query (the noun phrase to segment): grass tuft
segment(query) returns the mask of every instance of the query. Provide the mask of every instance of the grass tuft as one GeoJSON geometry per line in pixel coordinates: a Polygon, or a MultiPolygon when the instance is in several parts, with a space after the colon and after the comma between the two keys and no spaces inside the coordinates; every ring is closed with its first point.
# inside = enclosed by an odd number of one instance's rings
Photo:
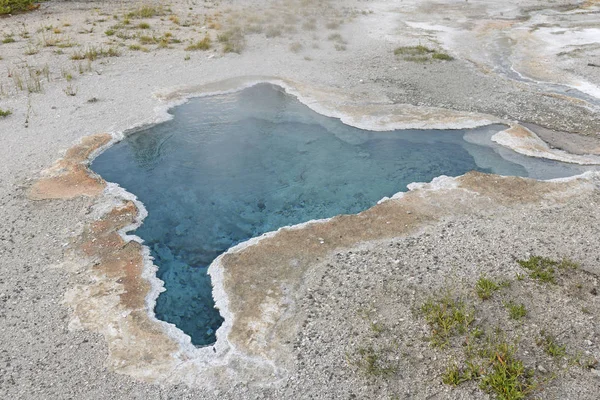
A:
{"type": "Polygon", "coordinates": [[[474,320],[474,310],[467,306],[464,301],[454,299],[449,293],[443,297],[436,299],[430,299],[423,304],[420,309],[431,329],[431,344],[435,347],[445,347],[448,343],[450,337],[458,333],[465,333],[474,320]]]}
{"type": "Polygon", "coordinates": [[[0,118],[5,118],[11,115],[12,113],[12,111],[8,109],[4,110],[5,109],[0,109],[0,118]]]}
{"type": "Polygon", "coordinates": [[[130,12],[125,17],[129,19],[136,18],[140,19],[143,18],[151,18],[155,16],[160,16],[165,14],[165,10],[160,6],[156,7],[149,5],[144,5],[130,12]]]}
{"type": "Polygon", "coordinates": [[[509,313],[509,317],[514,320],[519,320],[521,319],[527,315],[527,311],[524,305],[525,304],[518,304],[511,301],[508,301],[510,302],[504,304],[509,313]]]}
{"type": "Polygon", "coordinates": [[[537,388],[537,384],[532,381],[534,372],[525,368],[522,361],[515,357],[516,350],[515,346],[508,344],[505,340],[498,340],[490,342],[486,352],[490,364],[489,368],[483,376],[480,382],[480,387],[487,392],[496,395],[498,399],[507,400],[518,400],[523,399],[537,388]]]}
{"type": "Polygon", "coordinates": [[[432,59],[446,61],[452,61],[454,58],[449,55],[445,53],[437,52],[436,52],[432,54],[432,59]]]}
{"type": "Polygon", "coordinates": [[[547,333],[543,330],[540,333],[540,338],[536,342],[537,345],[543,348],[544,351],[549,355],[553,357],[562,357],[566,355],[566,346],[562,346],[557,343],[555,338],[547,333]]]}
{"type": "Polygon", "coordinates": [[[398,55],[402,55],[415,56],[428,54],[434,52],[434,50],[428,48],[422,45],[417,45],[419,46],[407,46],[399,47],[394,50],[394,54],[398,56],[398,55]]]}
{"type": "Polygon", "coordinates": [[[482,275],[476,283],[476,292],[479,298],[486,300],[490,298],[494,292],[500,289],[500,287],[498,284],[482,275]]]}
{"type": "Polygon", "coordinates": [[[0,15],[12,14],[13,13],[29,11],[33,10],[39,7],[39,5],[36,6],[35,2],[32,0],[0,0],[0,15]]]}
{"type": "Polygon", "coordinates": [[[529,276],[533,279],[537,280],[544,283],[556,283],[555,276],[555,267],[559,265],[559,263],[549,258],[538,256],[532,256],[526,260],[520,260],[516,261],[521,265],[521,267],[529,271],[529,276]]]}
{"type": "Polygon", "coordinates": [[[212,42],[210,37],[207,33],[203,39],[191,44],[184,49],[188,51],[209,50],[212,46],[212,42]]]}
{"type": "Polygon", "coordinates": [[[385,354],[381,351],[377,351],[371,347],[367,347],[365,348],[359,348],[357,352],[358,356],[352,359],[347,356],[349,363],[358,367],[364,374],[371,376],[388,376],[393,375],[398,371],[398,367],[386,359],[385,354]]]}

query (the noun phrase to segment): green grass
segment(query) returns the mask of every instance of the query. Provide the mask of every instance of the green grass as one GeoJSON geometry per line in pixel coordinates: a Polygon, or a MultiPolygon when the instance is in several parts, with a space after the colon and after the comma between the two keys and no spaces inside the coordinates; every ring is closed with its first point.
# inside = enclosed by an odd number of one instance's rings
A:
{"type": "Polygon", "coordinates": [[[446,61],[452,61],[453,59],[454,58],[445,53],[437,52],[436,52],[432,54],[432,59],[446,61]]]}
{"type": "Polygon", "coordinates": [[[442,377],[442,383],[452,386],[457,386],[464,382],[470,381],[476,379],[481,376],[481,367],[476,363],[467,360],[465,368],[461,368],[455,363],[449,366],[443,374],[442,377]]]}
{"type": "Polygon", "coordinates": [[[191,44],[184,49],[188,51],[209,50],[212,46],[212,42],[209,36],[205,35],[203,39],[191,44]]]}
{"type": "Polygon", "coordinates": [[[494,292],[500,289],[500,287],[498,284],[482,275],[476,283],[476,292],[479,298],[486,300],[490,298],[494,292]]]}
{"type": "Polygon", "coordinates": [[[356,366],[365,374],[369,376],[388,376],[393,375],[398,371],[398,367],[386,359],[384,351],[372,349],[374,347],[368,347],[364,348],[359,348],[357,352],[357,356],[352,358],[347,357],[350,364],[356,366]]]}
{"type": "Polygon", "coordinates": [[[527,398],[540,385],[534,380],[535,370],[525,368],[523,363],[516,355],[517,350],[516,345],[507,342],[502,331],[498,330],[495,334],[491,335],[485,343],[478,347],[478,351],[469,352],[465,349],[466,360],[462,366],[456,363],[449,365],[442,375],[442,383],[452,386],[457,386],[468,381],[477,381],[480,388],[497,399],[508,400],[518,400],[527,398]]]}
{"type": "Polygon", "coordinates": [[[518,304],[511,301],[508,301],[510,302],[504,304],[509,313],[509,317],[514,320],[519,320],[521,319],[527,315],[527,311],[524,305],[525,304],[518,304]]]}
{"type": "Polygon", "coordinates": [[[549,355],[556,358],[558,357],[562,357],[566,355],[566,346],[562,346],[557,343],[555,338],[542,330],[540,333],[540,338],[536,342],[537,345],[543,348],[544,351],[549,355]]]}
{"type": "Polygon", "coordinates": [[[531,278],[544,283],[551,283],[556,284],[555,276],[556,268],[563,270],[575,269],[579,268],[579,264],[571,260],[565,258],[559,262],[546,257],[536,256],[531,256],[528,260],[517,260],[521,267],[529,271],[529,275],[531,278]]]}
{"type": "Polygon", "coordinates": [[[434,52],[434,50],[433,50],[421,45],[417,45],[419,46],[407,46],[399,47],[394,50],[394,54],[398,56],[399,55],[415,56],[428,54],[434,52]]]}
{"type": "Polygon", "coordinates": [[[457,334],[461,334],[465,333],[474,320],[474,310],[468,306],[463,300],[454,299],[449,293],[441,298],[428,300],[421,306],[420,310],[431,329],[431,344],[435,347],[444,347],[449,343],[449,338],[457,334]]]}
{"type": "Polygon", "coordinates": [[[165,14],[165,10],[161,7],[156,7],[149,5],[144,5],[126,14],[126,18],[150,18],[156,16],[160,16],[165,14]]]}
{"type": "Polygon", "coordinates": [[[236,53],[240,54],[245,47],[246,43],[242,30],[238,27],[234,27],[217,36],[218,41],[223,44],[223,53],[236,53]]]}
{"type": "Polygon", "coordinates": [[[532,381],[534,372],[525,368],[522,361],[515,357],[516,347],[507,343],[505,340],[491,342],[485,352],[489,365],[480,382],[480,388],[502,400],[517,400],[524,399],[537,388],[537,384],[532,381]]]}
{"type": "Polygon", "coordinates": [[[3,44],[13,43],[17,41],[11,36],[6,36],[2,41],[3,44]]]}
{"type": "Polygon", "coordinates": [[[398,56],[402,56],[405,61],[420,62],[425,62],[434,60],[441,61],[450,61],[454,58],[445,53],[434,50],[422,45],[418,45],[416,46],[407,46],[399,47],[394,50],[394,55],[398,56]]]}
{"type": "Polygon", "coordinates": [[[12,113],[12,111],[7,109],[6,110],[2,109],[0,109],[0,118],[5,118],[11,115],[12,113]]]}
{"type": "Polygon", "coordinates": [[[150,24],[145,22],[141,22],[143,23],[140,23],[136,26],[140,29],[150,29],[150,24]]]}
{"type": "Polygon", "coordinates": [[[0,15],[12,14],[13,13],[28,11],[34,9],[35,9],[35,2],[32,0],[0,0],[0,15]]]}
{"type": "Polygon", "coordinates": [[[85,60],[94,61],[99,58],[110,57],[117,57],[121,55],[120,51],[116,47],[111,47],[107,49],[100,47],[91,46],[86,48],[83,52],[78,50],[74,52],[71,56],[71,60],[85,60]]]}

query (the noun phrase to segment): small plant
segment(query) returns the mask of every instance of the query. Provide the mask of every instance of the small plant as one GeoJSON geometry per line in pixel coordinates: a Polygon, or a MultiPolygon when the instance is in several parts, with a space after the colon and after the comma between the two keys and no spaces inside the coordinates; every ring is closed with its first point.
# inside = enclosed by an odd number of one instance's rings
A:
{"type": "Polygon", "coordinates": [[[555,278],[555,268],[559,263],[549,258],[538,256],[532,256],[526,260],[517,260],[521,267],[529,271],[529,276],[533,279],[546,283],[556,283],[555,278]]]}
{"type": "Polygon", "coordinates": [[[150,27],[149,23],[143,22],[141,23],[140,23],[136,26],[140,29],[150,29],[150,27]]]}
{"type": "Polygon", "coordinates": [[[39,7],[34,4],[36,3],[32,0],[0,0],[0,15],[4,15],[9,14],[33,10],[39,7]]]}
{"type": "Polygon", "coordinates": [[[148,50],[147,48],[142,46],[138,44],[131,44],[129,47],[130,50],[136,51],[140,51],[147,52],[148,50]]]}
{"type": "Polygon", "coordinates": [[[519,320],[526,316],[527,312],[526,308],[525,308],[524,304],[518,304],[511,301],[508,301],[510,302],[504,304],[509,313],[510,318],[515,320],[519,320]]]}
{"type": "Polygon", "coordinates": [[[431,344],[435,347],[444,347],[449,343],[449,338],[457,333],[465,333],[474,320],[474,311],[467,306],[464,301],[454,299],[449,293],[443,297],[426,301],[421,307],[420,311],[424,316],[431,329],[431,344]]]}
{"type": "Polygon", "coordinates": [[[547,333],[543,330],[540,333],[540,338],[536,342],[537,345],[543,348],[546,353],[547,354],[553,357],[562,357],[566,355],[566,346],[562,346],[557,343],[555,338],[547,333]]]}
{"type": "Polygon", "coordinates": [[[442,377],[442,383],[453,386],[457,386],[464,382],[470,381],[478,378],[481,374],[481,367],[475,363],[471,361],[467,361],[465,368],[461,368],[455,363],[449,366],[443,374],[442,377]]]}
{"type": "Polygon", "coordinates": [[[209,50],[212,46],[212,42],[210,37],[207,33],[203,39],[191,44],[184,49],[188,51],[209,50]]]}
{"type": "Polygon", "coordinates": [[[12,113],[12,111],[8,109],[1,109],[0,107],[0,118],[5,118],[11,115],[12,113]]]}
{"type": "Polygon", "coordinates": [[[329,41],[333,41],[341,43],[346,43],[342,36],[339,33],[329,34],[328,39],[329,41]]]}
{"type": "Polygon", "coordinates": [[[140,43],[141,44],[154,44],[158,41],[157,38],[149,36],[143,35],[139,37],[138,40],[140,43]]]}
{"type": "Polygon", "coordinates": [[[566,270],[572,269],[573,270],[580,268],[580,264],[571,260],[567,258],[563,258],[559,264],[557,266],[559,269],[566,270]]]}
{"type": "Polygon", "coordinates": [[[74,86],[70,85],[69,85],[64,89],[64,93],[69,96],[76,96],[77,92],[77,90],[74,86]]]}
{"type": "Polygon", "coordinates": [[[9,35],[2,40],[3,45],[4,44],[12,43],[16,42],[16,41],[13,36],[9,35]]]}
{"type": "Polygon", "coordinates": [[[234,27],[221,34],[217,36],[217,40],[223,44],[223,52],[228,53],[241,53],[244,48],[246,44],[244,36],[242,30],[238,27],[234,27]]]}
{"type": "Polygon", "coordinates": [[[479,278],[476,284],[476,292],[479,298],[486,300],[490,298],[494,292],[500,289],[499,285],[493,281],[483,276],[479,278]]]}
{"type": "Polygon", "coordinates": [[[164,15],[165,10],[161,7],[156,7],[149,5],[144,5],[130,12],[126,16],[126,18],[140,18],[138,19],[145,18],[151,18],[151,17],[164,15]]]}
{"type": "Polygon", "coordinates": [[[29,43],[24,53],[26,55],[34,55],[38,53],[39,52],[38,48],[30,43],[29,43]]]}
{"type": "Polygon", "coordinates": [[[516,400],[523,399],[537,388],[537,384],[532,381],[534,371],[528,370],[524,367],[523,362],[515,357],[516,350],[515,346],[509,344],[505,341],[495,339],[488,347],[485,352],[490,364],[490,368],[483,376],[480,382],[480,387],[489,393],[495,394],[499,399],[508,400],[516,400]]]}
{"type": "Polygon", "coordinates": [[[116,31],[116,30],[113,29],[109,29],[105,31],[105,35],[107,36],[111,36],[115,35],[116,31]]]}
{"type": "Polygon", "coordinates": [[[460,369],[455,363],[448,367],[442,376],[442,383],[453,386],[457,386],[462,383],[468,380],[465,377],[460,369]]]}
{"type": "Polygon", "coordinates": [[[399,368],[394,365],[383,357],[382,351],[377,351],[370,347],[357,349],[357,357],[353,358],[347,356],[348,362],[353,365],[357,366],[361,370],[367,375],[372,376],[389,376],[395,374],[399,368]]]}
{"type": "Polygon", "coordinates": [[[452,61],[454,58],[449,55],[445,53],[437,52],[436,52],[432,54],[432,59],[446,61],[452,61]]]}
{"type": "Polygon", "coordinates": [[[82,52],[78,50],[73,53],[71,57],[72,60],[82,60],[86,59],[90,61],[94,61],[99,58],[108,57],[117,57],[121,54],[119,50],[115,47],[111,47],[107,49],[100,47],[90,46],[82,52]]]}
{"type": "Polygon", "coordinates": [[[394,54],[398,56],[399,55],[406,55],[413,56],[429,54],[434,52],[434,50],[433,50],[421,45],[417,45],[419,46],[407,46],[399,47],[394,50],[394,54]]]}

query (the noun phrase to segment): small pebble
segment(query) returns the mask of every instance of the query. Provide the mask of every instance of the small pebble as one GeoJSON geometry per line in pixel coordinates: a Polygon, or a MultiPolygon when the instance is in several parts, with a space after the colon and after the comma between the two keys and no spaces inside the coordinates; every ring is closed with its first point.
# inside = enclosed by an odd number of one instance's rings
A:
{"type": "Polygon", "coordinates": [[[548,372],[547,371],[540,363],[537,368],[539,372],[544,373],[548,372]]]}

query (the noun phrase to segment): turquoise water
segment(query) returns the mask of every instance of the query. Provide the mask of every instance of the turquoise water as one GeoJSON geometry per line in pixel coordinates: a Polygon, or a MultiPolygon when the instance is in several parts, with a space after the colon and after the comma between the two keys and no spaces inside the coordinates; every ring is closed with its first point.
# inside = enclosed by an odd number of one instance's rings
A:
{"type": "MultiPolygon", "coordinates": [[[[427,182],[439,175],[457,176],[471,170],[525,176],[529,173],[522,165],[503,159],[494,148],[465,142],[465,131],[415,131],[369,132],[344,125],[338,120],[318,115],[274,85],[262,84],[236,93],[194,99],[172,110],[173,120],[131,134],[95,159],[91,168],[109,181],[115,182],[136,195],[145,205],[149,214],[142,225],[136,232],[150,249],[167,290],[158,297],[155,311],[158,318],[173,323],[190,335],[194,344],[200,346],[214,343],[216,330],[223,320],[214,306],[207,268],[214,259],[233,245],[280,227],[346,213],[356,213],[375,205],[382,197],[406,190],[406,185],[414,181],[427,182]]],[[[548,171],[549,177],[569,175],[562,170],[554,171],[550,167],[555,164],[538,161],[538,170],[548,171]]],[[[468,132],[485,135],[504,129],[498,125],[468,132]]]]}

